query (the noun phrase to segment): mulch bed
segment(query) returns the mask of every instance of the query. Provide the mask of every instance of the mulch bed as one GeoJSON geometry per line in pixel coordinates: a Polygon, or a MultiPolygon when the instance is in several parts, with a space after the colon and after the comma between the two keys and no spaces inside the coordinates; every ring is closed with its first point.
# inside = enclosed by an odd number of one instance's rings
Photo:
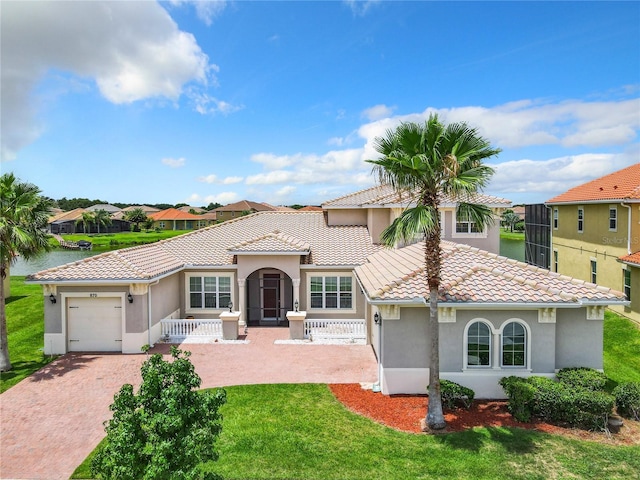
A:
{"type": "MultiPolygon", "coordinates": [[[[443,433],[457,432],[476,427],[515,427],[528,429],[580,439],[619,445],[627,445],[640,444],[640,423],[626,419],[620,432],[616,434],[609,434],[602,432],[593,432],[572,428],[566,428],[537,420],[527,423],[516,421],[507,410],[506,401],[476,400],[469,410],[459,409],[452,411],[445,411],[445,418],[447,425],[443,433]]],[[[337,399],[351,411],[394,429],[411,433],[421,433],[421,421],[425,416],[429,398],[425,395],[385,395],[364,389],[358,384],[330,384],[329,388],[337,399]]]]}

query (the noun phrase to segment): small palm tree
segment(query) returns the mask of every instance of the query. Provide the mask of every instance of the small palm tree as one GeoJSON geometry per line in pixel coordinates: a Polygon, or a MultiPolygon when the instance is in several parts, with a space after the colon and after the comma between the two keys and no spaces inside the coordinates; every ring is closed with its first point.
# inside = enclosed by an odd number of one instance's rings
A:
{"type": "Polygon", "coordinates": [[[501,216],[501,220],[503,224],[509,227],[511,232],[513,232],[514,226],[518,224],[521,220],[519,216],[512,211],[514,210],[508,209],[503,212],[501,216]]]}
{"type": "Polygon", "coordinates": [[[136,208],[126,213],[124,217],[126,221],[134,224],[134,231],[140,231],[140,224],[142,223],[144,224],[148,219],[147,215],[142,208],[136,208]]]}
{"type": "Polygon", "coordinates": [[[99,209],[94,212],[93,218],[95,223],[97,227],[97,233],[100,234],[100,225],[107,227],[112,224],[112,220],[110,215],[105,209],[99,209]]]}
{"type": "Polygon", "coordinates": [[[382,158],[375,160],[369,160],[382,183],[391,185],[395,190],[408,194],[412,197],[412,202],[402,213],[382,234],[382,242],[389,247],[395,247],[401,242],[412,242],[419,235],[425,235],[425,271],[429,289],[428,295],[430,312],[427,329],[430,342],[429,377],[429,398],[426,422],[431,429],[441,429],[446,426],[442,408],[439,372],[439,339],[438,306],[442,256],[440,248],[441,234],[439,207],[441,199],[446,196],[458,200],[458,213],[470,218],[480,230],[494,218],[488,206],[473,203],[474,195],[484,187],[493,173],[493,169],[483,164],[483,160],[497,154],[501,151],[491,147],[488,141],[478,135],[477,131],[462,123],[443,125],[436,115],[431,115],[424,124],[404,123],[395,129],[387,131],[385,136],[376,138],[375,148],[382,158]]]}
{"type": "Polygon", "coordinates": [[[9,355],[8,346],[4,290],[2,287],[10,266],[16,259],[19,254],[23,259],[28,260],[51,248],[48,242],[49,236],[45,230],[51,209],[50,201],[40,195],[40,190],[33,184],[19,182],[12,173],[0,176],[0,348],[0,371],[7,371],[12,368],[9,355]]]}
{"type": "Polygon", "coordinates": [[[76,226],[80,224],[82,224],[83,229],[83,233],[86,234],[87,232],[87,226],[89,226],[89,230],[90,230],[90,226],[94,223],[94,216],[92,212],[90,212],[86,211],[82,213],[81,217],[76,220],[75,223],[76,226]]]}

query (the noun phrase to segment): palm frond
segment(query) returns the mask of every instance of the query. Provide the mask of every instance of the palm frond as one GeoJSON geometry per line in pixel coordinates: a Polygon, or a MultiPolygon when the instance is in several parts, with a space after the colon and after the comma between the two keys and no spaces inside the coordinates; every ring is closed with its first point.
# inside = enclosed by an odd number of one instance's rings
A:
{"type": "Polygon", "coordinates": [[[408,208],[403,211],[401,215],[397,218],[382,232],[381,239],[384,245],[390,247],[395,247],[399,244],[408,244],[413,242],[417,239],[421,239],[426,235],[428,235],[437,230],[439,226],[439,219],[437,210],[430,206],[418,205],[416,207],[408,208]]]}

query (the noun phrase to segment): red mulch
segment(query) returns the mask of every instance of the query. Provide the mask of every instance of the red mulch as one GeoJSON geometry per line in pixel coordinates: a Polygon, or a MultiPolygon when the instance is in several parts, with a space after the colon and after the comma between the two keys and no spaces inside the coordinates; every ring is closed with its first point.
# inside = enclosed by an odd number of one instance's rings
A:
{"type": "MultiPolygon", "coordinates": [[[[525,423],[515,420],[507,410],[506,401],[476,400],[470,409],[458,409],[454,411],[445,411],[446,428],[443,432],[456,432],[475,427],[516,427],[529,429],[581,439],[616,444],[640,444],[640,422],[635,422],[625,419],[625,426],[616,434],[609,435],[602,432],[592,432],[553,425],[537,420],[525,423]]],[[[330,384],[329,388],[337,399],[353,412],[367,417],[377,422],[397,430],[413,433],[421,433],[421,420],[425,417],[428,401],[427,395],[385,395],[361,388],[360,384],[330,384]]]]}

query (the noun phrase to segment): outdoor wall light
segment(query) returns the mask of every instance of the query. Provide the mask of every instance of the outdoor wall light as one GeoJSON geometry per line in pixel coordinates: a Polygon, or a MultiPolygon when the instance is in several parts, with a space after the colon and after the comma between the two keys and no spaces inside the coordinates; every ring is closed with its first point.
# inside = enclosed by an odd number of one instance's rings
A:
{"type": "Polygon", "coordinates": [[[228,305],[229,311],[230,312],[234,311],[232,310],[233,308],[233,303],[231,300],[228,305]]]}
{"type": "Polygon", "coordinates": [[[299,301],[297,300],[295,300],[294,304],[294,308],[295,312],[299,312],[299,301]]]}
{"type": "Polygon", "coordinates": [[[377,311],[374,316],[374,321],[376,325],[380,324],[381,322],[381,317],[379,313],[377,311]]]}
{"type": "Polygon", "coordinates": [[[54,294],[50,294],[49,299],[52,304],[55,304],[57,301],[56,296],[54,294]]]}
{"type": "Polygon", "coordinates": [[[130,304],[133,303],[133,297],[131,293],[130,293],[127,295],[127,299],[130,304]]]}

